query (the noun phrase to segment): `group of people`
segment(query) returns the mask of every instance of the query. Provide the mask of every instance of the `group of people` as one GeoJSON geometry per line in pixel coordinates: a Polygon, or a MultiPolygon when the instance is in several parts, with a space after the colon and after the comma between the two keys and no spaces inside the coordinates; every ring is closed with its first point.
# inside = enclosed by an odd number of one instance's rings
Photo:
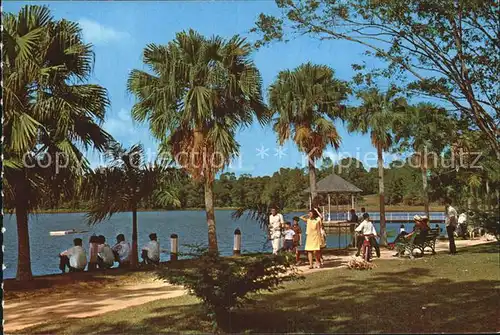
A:
{"type": "MultiPolygon", "coordinates": [[[[323,218],[319,210],[316,208],[311,209],[307,216],[293,217],[293,223],[285,222],[283,215],[279,213],[276,208],[272,208],[269,218],[269,238],[272,242],[273,254],[277,254],[280,249],[291,252],[295,252],[297,265],[300,263],[300,252],[299,248],[302,244],[302,231],[299,225],[299,220],[306,222],[306,241],[304,249],[308,256],[309,267],[313,269],[313,255],[316,262],[316,267],[323,267],[322,249],[326,247],[326,235],[323,226],[323,218]]],[[[356,256],[360,256],[360,252],[365,239],[369,241],[371,246],[375,249],[377,257],[380,258],[380,247],[377,239],[379,236],[365,208],[361,208],[361,213],[357,214],[354,209],[350,210],[348,221],[357,224],[354,230],[356,233],[356,243],[357,251],[356,256]]],[[[391,244],[394,244],[404,239],[409,239],[415,234],[426,234],[431,229],[429,225],[429,218],[426,216],[415,215],[413,219],[415,224],[411,232],[406,232],[404,225],[401,225],[400,232],[391,244]]],[[[451,205],[451,201],[447,199],[446,203],[445,218],[446,228],[449,240],[450,248],[450,254],[456,254],[456,249],[454,238],[454,234],[457,224],[458,213],[451,205]]],[[[398,253],[392,256],[399,256],[398,253]]],[[[439,224],[435,226],[439,229],[439,224]]]]}
{"type": "MultiPolygon", "coordinates": [[[[115,262],[118,262],[120,268],[125,268],[130,266],[132,249],[130,243],[126,241],[123,233],[116,236],[116,244],[112,247],[106,243],[106,238],[102,235],[97,236],[95,235],[91,236],[89,242],[89,258],[87,263],[87,255],[81,238],[74,238],[74,246],[66,250],[59,254],[60,260],[59,268],[64,274],[67,267],[70,272],[82,272],[87,266],[87,271],[94,271],[98,269],[107,269],[113,267],[115,262]]],[[[159,264],[160,256],[160,246],[155,233],[151,233],[149,236],[150,241],[141,248],[141,256],[143,264],[159,264]]]]}
{"type": "Polygon", "coordinates": [[[321,251],[326,245],[326,235],[323,226],[321,212],[316,208],[311,209],[307,216],[293,217],[293,224],[289,222],[285,222],[283,215],[279,213],[276,208],[272,208],[269,220],[269,238],[272,244],[273,254],[277,254],[282,245],[282,250],[295,253],[297,265],[300,263],[300,252],[299,248],[302,244],[302,231],[298,222],[302,220],[306,222],[306,241],[304,250],[308,253],[309,268],[313,268],[313,255],[316,262],[316,267],[323,267],[323,260],[321,251]]]}

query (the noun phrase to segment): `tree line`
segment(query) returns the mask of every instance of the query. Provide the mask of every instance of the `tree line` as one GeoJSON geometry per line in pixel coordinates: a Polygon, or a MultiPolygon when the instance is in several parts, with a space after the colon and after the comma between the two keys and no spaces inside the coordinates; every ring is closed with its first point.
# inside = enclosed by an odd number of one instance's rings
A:
{"type": "MultiPolygon", "coordinates": [[[[132,70],[129,74],[126,88],[136,99],[130,114],[135,121],[148,126],[150,132],[160,143],[161,160],[149,164],[144,161],[144,151],[140,143],[125,149],[101,128],[110,102],[105,88],[88,82],[93,66],[92,45],[83,41],[79,24],[62,19],[55,20],[47,7],[30,5],[4,16],[3,44],[4,78],[3,94],[5,115],[3,155],[5,206],[15,210],[18,230],[18,280],[31,280],[28,214],[48,205],[55,207],[68,200],[85,203],[89,224],[101,221],[117,212],[128,211],[133,213],[132,255],[137,255],[137,210],[141,207],[204,207],[206,212],[209,252],[218,253],[214,207],[237,206],[240,214],[248,209],[257,216],[265,214],[271,202],[278,202],[280,207],[304,207],[301,191],[309,185],[314,204],[321,200],[316,191],[316,180],[330,171],[316,166],[326,147],[340,147],[341,139],[333,122],[342,120],[350,131],[368,134],[377,152],[378,168],[367,171],[360,166],[338,173],[366,191],[379,193],[381,218],[381,244],[386,243],[384,205],[398,201],[422,201],[428,212],[430,199],[444,196],[478,198],[498,192],[498,146],[491,142],[498,112],[495,91],[488,89],[492,79],[487,72],[462,70],[476,60],[479,69],[489,59],[464,57],[463,49],[470,50],[469,34],[457,36],[464,42],[460,50],[462,74],[458,93],[449,86],[457,81],[454,73],[441,72],[445,80],[424,77],[404,87],[391,77],[398,66],[408,69],[411,59],[403,57],[408,44],[397,44],[381,57],[389,62],[388,76],[391,84],[387,90],[379,90],[373,74],[363,73],[348,82],[336,79],[334,70],[327,65],[307,63],[293,69],[281,71],[268,89],[270,99],[264,101],[261,74],[251,58],[254,47],[243,37],[237,35],[227,38],[218,36],[206,37],[193,30],[179,32],[167,45],[148,44],[143,51],[143,61],[147,70],[132,70]],[[309,159],[307,169],[283,169],[269,177],[236,176],[226,173],[219,175],[240,151],[235,132],[252,124],[255,120],[263,126],[272,125],[280,144],[291,139],[309,159]],[[410,159],[417,162],[417,168],[384,168],[382,154],[394,151],[414,152],[410,159]],[[94,149],[107,154],[110,165],[91,169],[84,156],[86,149],[94,149]],[[456,109],[432,103],[410,104],[413,92],[448,100],[456,109]],[[480,172],[471,168],[472,160],[470,153],[479,152],[483,155],[480,172]],[[455,164],[451,167],[434,163],[443,155],[455,164]],[[65,170],[60,170],[59,153],[67,159],[65,170]],[[175,161],[179,169],[165,168],[165,161],[175,161]],[[457,94],[467,95],[470,106],[464,105],[457,94]],[[485,95],[484,99],[469,95],[476,90],[485,95]],[[350,105],[347,98],[357,96],[359,103],[350,105]]],[[[263,32],[263,42],[282,38],[279,26],[284,20],[262,16],[257,25],[263,32]]],[[[366,15],[385,16],[380,19],[402,26],[396,14],[385,17],[389,1],[374,7],[362,8],[366,15]]],[[[319,2],[311,1],[292,9],[294,20],[318,10],[319,2]]],[[[463,9],[489,22],[490,12],[471,6],[463,9]]],[[[403,6],[389,9],[404,12],[408,20],[413,19],[411,8],[403,6]]],[[[307,29],[314,17],[298,23],[297,30],[307,29]]],[[[417,57],[414,67],[435,66],[417,57]]],[[[489,34],[489,28],[475,26],[476,34],[489,34]]],[[[413,27],[408,31],[403,32],[420,37],[421,31],[413,27]]],[[[421,9],[433,18],[436,7],[421,9]]],[[[292,1],[279,2],[279,6],[299,6],[292,1]]],[[[449,33],[438,29],[424,34],[445,34],[449,33]]],[[[321,27],[313,25],[309,33],[316,34],[321,27]]],[[[361,10],[354,4],[346,3],[357,11],[361,10]]],[[[448,46],[447,52],[454,53],[453,46],[448,46]]]]}

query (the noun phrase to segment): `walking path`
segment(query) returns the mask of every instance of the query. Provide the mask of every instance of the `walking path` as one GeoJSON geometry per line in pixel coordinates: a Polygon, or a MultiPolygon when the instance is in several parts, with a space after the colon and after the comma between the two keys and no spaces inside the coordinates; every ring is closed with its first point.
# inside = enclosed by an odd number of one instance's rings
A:
{"type": "MultiPolygon", "coordinates": [[[[136,283],[132,284],[128,283],[111,289],[103,287],[90,290],[84,288],[80,291],[70,293],[66,296],[59,293],[30,297],[26,299],[9,299],[5,301],[4,310],[4,331],[7,333],[26,328],[38,324],[61,318],[86,318],[129,307],[141,305],[152,301],[177,297],[187,293],[183,288],[156,280],[152,280],[148,282],[136,283]]],[[[325,256],[325,268],[308,270],[307,264],[298,268],[305,274],[318,271],[325,271],[344,266],[354,256],[325,256]]],[[[475,240],[456,240],[457,249],[489,242],[482,239],[475,240]]],[[[436,252],[449,250],[447,241],[436,241],[436,252]]],[[[381,259],[399,259],[392,257],[394,251],[381,249],[381,259]]]]}

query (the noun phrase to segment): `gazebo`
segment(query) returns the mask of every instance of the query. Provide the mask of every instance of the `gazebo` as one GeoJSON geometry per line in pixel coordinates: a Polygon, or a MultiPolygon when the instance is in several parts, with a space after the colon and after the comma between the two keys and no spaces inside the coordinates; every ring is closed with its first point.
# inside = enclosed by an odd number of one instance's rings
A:
{"type": "MultiPolygon", "coordinates": [[[[330,217],[331,209],[331,196],[332,194],[337,196],[341,194],[351,195],[351,208],[355,208],[355,203],[356,195],[362,192],[362,190],[339,176],[333,173],[328,176],[322,179],[316,183],[316,194],[327,194],[328,200],[328,222],[332,218],[330,217]]],[[[309,197],[310,205],[312,205],[312,198],[310,188],[308,188],[303,191],[305,193],[309,193],[309,197]]],[[[338,206],[338,200],[337,203],[338,206]]]]}

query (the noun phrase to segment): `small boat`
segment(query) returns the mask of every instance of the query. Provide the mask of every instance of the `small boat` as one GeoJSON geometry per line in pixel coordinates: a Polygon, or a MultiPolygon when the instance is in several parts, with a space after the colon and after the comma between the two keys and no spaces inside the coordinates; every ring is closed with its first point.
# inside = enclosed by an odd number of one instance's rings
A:
{"type": "Polygon", "coordinates": [[[50,236],[61,236],[73,234],[84,233],[85,233],[89,231],[78,231],[75,229],[70,229],[72,230],[56,231],[52,231],[50,232],[50,236]]]}

